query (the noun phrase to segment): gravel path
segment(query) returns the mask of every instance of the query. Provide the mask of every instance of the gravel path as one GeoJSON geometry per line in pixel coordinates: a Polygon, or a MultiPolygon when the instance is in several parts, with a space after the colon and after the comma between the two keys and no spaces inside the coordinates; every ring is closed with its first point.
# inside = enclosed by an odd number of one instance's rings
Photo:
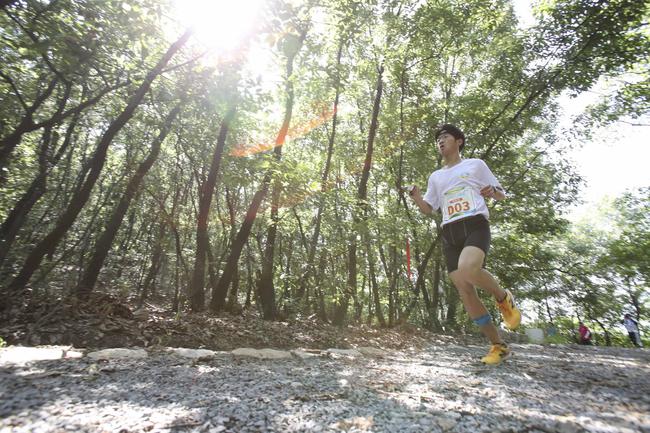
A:
{"type": "Polygon", "coordinates": [[[226,354],[207,360],[190,360],[166,353],[153,352],[145,359],[98,361],[87,358],[0,364],[0,432],[325,432],[329,431],[408,432],[650,432],[650,351],[643,350],[585,347],[513,345],[516,355],[498,367],[485,367],[476,362],[486,347],[439,344],[420,350],[389,352],[383,357],[318,356],[310,359],[263,360],[226,354]]]}

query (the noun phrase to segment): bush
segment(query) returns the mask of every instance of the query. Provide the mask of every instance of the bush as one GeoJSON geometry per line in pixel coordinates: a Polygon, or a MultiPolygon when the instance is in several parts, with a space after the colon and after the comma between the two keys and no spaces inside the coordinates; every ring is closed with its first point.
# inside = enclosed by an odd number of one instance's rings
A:
{"type": "Polygon", "coordinates": [[[556,334],[552,336],[546,336],[544,339],[544,344],[569,344],[574,343],[576,342],[572,339],[571,339],[564,335],[558,334],[556,334]]]}

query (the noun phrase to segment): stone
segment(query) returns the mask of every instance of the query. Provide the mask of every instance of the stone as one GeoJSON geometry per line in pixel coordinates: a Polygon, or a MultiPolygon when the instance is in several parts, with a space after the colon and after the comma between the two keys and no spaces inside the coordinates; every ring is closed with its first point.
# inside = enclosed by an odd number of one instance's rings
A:
{"type": "Polygon", "coordinates": [[[282,351],[273,349],[261,349],[259,352],[261,356],[261,359],[291,359],[292,357],[291,353],[286,351],[282,351]]]}
{"type": "Polygon", "coordinates": [[[289,352],[292,354],[297,357],[301,359],[306,359],[315,358],[321,356],[320,351],[310,351],[302,349],[296,349],[289,352]]]}
{"type": "Polygon", "coordinates": [[[282,351],[273,349],[263,349],[259,350],[250,348],[239,348],[232,351],[231,353],[236,356],[243,356],[252,357],[260,359],[291,359],[292,357],[291,353],[286,351],[282,351]]]}
{"type": "Polygon", "coordinates": [[[372,357],[382,357],[386,356],[386,352],[383,350],[371,347],[359,347],[357,350],[362,354],[365,356],[372,357]]]}
{"type": "Polygon", "coordinates": [[[174,348],[173,348],[168,348],[167,351],[172,354],[180,357],[198,360],[201,359],[208,359],[215,358],[219,354],[216,352],[211,350],[203,349],[174,348]]]}
{"type": "Polygon", "coordinates": [[[87,356],[92,359],[99,360],[124,359],[140,359],[147,358],[148,354],[144,349],[111,348],[89,353],[87,356]]]}
{"type": "Polygon", "coordinates": [[[58,347],[34,347],[12,346],[0,349],[0,364],[8,363],[11,364],[20,364],[34,361],[53,360],[62,359],[65,354],[65,349],[58,347]]]}
{"type": "Polygon", "coordinates": [[[355,349],[343,349],[329,348],[331,349],[327,349],[327,353],[332,356],[336,358],[337,357],[342,357],[357,358],[362,356],[361,352],[355,349]]]}
{"type": "Polygon", "coordinates": [[[67,350],[69,351],[65,351],[65,358],[68,359],[78,359],[83,357],[83,353],[79,351],[71,350],[67,350]]]}

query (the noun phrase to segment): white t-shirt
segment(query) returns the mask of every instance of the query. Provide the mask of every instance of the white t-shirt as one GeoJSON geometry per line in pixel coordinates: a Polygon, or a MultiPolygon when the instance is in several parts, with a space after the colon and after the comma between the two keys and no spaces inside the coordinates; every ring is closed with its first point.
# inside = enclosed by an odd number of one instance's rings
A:
{"type": "Polygon", "coordinates": [[[638,332],[638,328],[634,320],[627,318],[625,318],[623,322],[624,325],[628,332],[638,332]]]}
{"type": "Polygon", "coordinates": [[[457,164],[449,168],[443,168],[435,171],[429,176],[427,191],[423,198],[434,210],[440,209],[443,217],[442,225],[464,218],[480,214],[489,219],[489,212],[484,199],[479,190],[487,186],[501,187],[501,185],[487,166],[484,161],[477,159],[464,159],[457,164]]]}

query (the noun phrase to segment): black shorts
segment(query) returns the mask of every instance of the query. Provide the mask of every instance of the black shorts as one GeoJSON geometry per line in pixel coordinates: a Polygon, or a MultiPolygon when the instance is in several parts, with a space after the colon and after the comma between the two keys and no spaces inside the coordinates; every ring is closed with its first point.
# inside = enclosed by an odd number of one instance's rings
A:
{"type": "MultiPolygon", "coordinates": [[[[490,226],[488,221],[484,216],[480,214],[449,223],[442,227],[443,251],[446,259],[448,272],[450,273],[458,269],[459,257],[463,249],[468,246],[472,246],[480,248],[485,254],[487,259],[491,239],[490,226]]],[[[485,267],[485,259],[483,265],[485,267]]]]}

